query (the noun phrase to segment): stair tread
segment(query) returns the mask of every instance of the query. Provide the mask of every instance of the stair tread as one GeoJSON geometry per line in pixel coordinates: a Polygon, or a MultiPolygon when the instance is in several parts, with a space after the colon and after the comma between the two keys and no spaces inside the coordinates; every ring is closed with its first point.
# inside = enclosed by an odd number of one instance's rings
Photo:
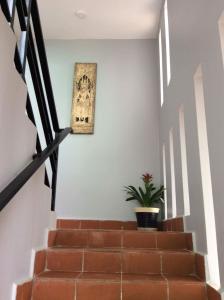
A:
{"type": "Polygon", "coordinates": [[[77,278],[80,274],[80,272],[71,272],[55,271],[45,271],[37,275],[35,279],[67,279],[71,279],[73,280],[77,278]]]}
{"type": "Polygon", "coordinates": [[[70,272],[50,271],[46,271],[36,276],[35,280],[49,279],[55,280],[53,279],[68,280],[76,280],[104,281],[117,281],[127,282],[131,281],[140,282],[144,281],[171,282],[177,282],[185,284],[204,284],[204,282],[200,280],[197,276],[191,275],[182,275],[178,276],[170,275],[146,274],[136,274],[108,273],[86,272],[70,272]]]}
{"type": "Polygon", "coordinates": [[[195,255],[195,253],[193,251],[185,249],[161,249],[137,248],[92,248],[88,248],[72,247],[58,246],[48,247],[47,251],[61,251],[78,252],[82,251],[87,252],[118,252],[116,253],[123,252],[128,252],[147,253],[169,253],[188,254],[195,255]]]}
{"type": "Polygon", "coordinates": [[[61,232],[88,232],[86,231],[95,232],[119,232],[130,233],[130,232],[143,234],[150,235],[160,234],[173,235],[179,235],[179,234],[183,235],[187,235],[190,234],[186,232],[172,231],[155,231],[133,230],[115,229],[90,229],[70,228],[59,228],[57,229],[53,229],[50,231],[61,232]]]}
{"type": "Polygon", "coordinates": [[[176,283],[176,281],[184,283],[198,283],[205,284],[205,282],[195,275],[171,275],[165,274],[167,275],[164,275],[167,281],[171,282],[175,281],[176,283]]]}

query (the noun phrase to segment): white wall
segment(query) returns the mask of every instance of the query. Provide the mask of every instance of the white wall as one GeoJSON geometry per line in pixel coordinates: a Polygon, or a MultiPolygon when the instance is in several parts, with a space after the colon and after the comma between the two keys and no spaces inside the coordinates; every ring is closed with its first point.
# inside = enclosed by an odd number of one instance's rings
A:
{"type": "MultiPolygon", "coordinates": [[[[51,192],[44,184],[44,167],[41,167],[36,173],[16,195],[11,201],[0,213],[0,300],[5,300],[14,299],[12,291],[13,284],[22,280],[26,280],[32,276],[30,271],[31,263],[31,254],[33,249],[45,246],[45,242],[46,230],[49,226],[50,216],[50,208],[51,192]]],[[[0,138],[1,142],[0,153],[0,191],[4,188],[27,164],[31,162],[32,156],[35,152],[36,136],[36,129],[28,118],[25,113],[27,91],[24,83],[20,76],[17,72],[14,64],[15,38],[0,9],[0,115],[0,138]]]]}
{"type": "Polygon", "coordinates": [[[46,229],[50,227],[50,204],[51,194],[49,189],[43,184],[44,180],[44,167],[42,167],[29,181],[3,210],[0,214],[0,262],[1,266],[0,271],[0,276],[1,280],[0,285],[0,300],[12,299],[12,287],[13,283],[20,283],[32,278],[32,249],[36,250],[37,249],[46,248],[46,229]]]}
{"type": "Polygon", "coordinates": [[[160,181],[159,150],[159,118],[158,51],[156,41],[152,40],[92,40],[56,41],[47,41],[47,50],[60,125],[63,127],[70,126],[70,118],[72,99],[72,91],[74,62],[96,62],[98,66],[96,102],[95,131],[94,135],[70,135],[63,144],[60,149],[57,197],[56,202],[56,210],[59,217],[70,218],[117,219],[135,219],[131,208],[137,204],[125,202],[125,194],[123,190],[124,185],[132,184],[136,185],[140,184],[140,177],[143,172],[150,171],[155,177],[156,182],[160,181]]]}
{"type": "MultiPolygon", "coordinates": [[[[196,1],[192,0],[185,1],[175,0],[168,0],[170,36],[171,54],[171,69],[172,77],[169,87],[166,87],[166,54],[164,31],[164,17],[161,23],[163,37],[164,79],[165,86],[164,91],[165,99],[164,104],[161,110],[161,145],[165,143],[167,153],[166,157],[169,158],[169,131],[172,127],[174,131],[174,151],[176,170],[176,186],[178,187],[182,185],[180,154],[179,127],[179,108],[183,104],[186,133],[187,161],[188,171],[191,215],[186,218],[186,228],[190,231],[195,231],[196,235],[196,250],[206,254],[207,249],[202,184],[199,152],[194,85],[193,77],[199,65],[201,64],[204,82],[205,111],[206,115],[209,153],[213,194],[217,239],[221,286],[224,287],[224,267],[223,262],[224,244],[223,235],[224,229],[223,214],[224,210],[223,191],[224,165],[223,155],[224,151],[224,138],[223,134],[224,122],[224,72],[218,26],[218,21],[224,9],[224,2],[220,0],[211,1],[209,0],[200,0],[196,1]]],[[[170,175],[170,164],[168,159],[167,164],[167,180],[168,210],[170,218],[172,209],[170,175]]],[[[183,193],[180,188],[177,200],[177,209],[178,215],[184,214],[183,193]]],[[[218,286],[218,282],[214,282],[210,271],[210,280],[218,286]]]]}

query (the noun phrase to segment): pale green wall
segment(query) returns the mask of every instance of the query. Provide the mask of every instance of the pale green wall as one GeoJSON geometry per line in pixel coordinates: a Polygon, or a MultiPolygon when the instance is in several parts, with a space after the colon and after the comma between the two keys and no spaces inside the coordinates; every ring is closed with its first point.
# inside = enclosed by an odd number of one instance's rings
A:
{"type": "Polygon", "coordinates": [[[96,62],[98,66],[95,123],[95,135],[70,135],[61,146],[60,151],[57,198],[56,203],[57,214],[61,217],[76,218],[113,219],[130,219],[134,218],[131,207],[136,205],[124,201],[125,197],[123,186],[129,184],[139,184],[141,174],[146,171],[152,172],[155,176],[155,180],[159,182],[159,112],[159,93],[158,70],[157,43],[153,40],[79,40],[75,41],[47,41],[47,50],[60,125],[62,127],[69,126],[72,98],[73,67],[75,62],[96,62]]]}

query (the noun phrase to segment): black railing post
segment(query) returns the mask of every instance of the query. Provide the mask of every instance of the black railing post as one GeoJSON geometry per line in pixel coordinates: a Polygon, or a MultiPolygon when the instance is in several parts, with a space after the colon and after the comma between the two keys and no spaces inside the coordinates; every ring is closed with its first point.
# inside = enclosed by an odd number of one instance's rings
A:
{"type": "Polygon", "coordinates": [[[23,6],[21,2],[21,0],[17,0],[16,3],[16,7],[18,12],[18,16],[20,25],[21,31],[27,31],[27,24],[24,11],[23,6]]]}
{"type": "Polygon", "coordinates": [[[38,40],[37,46],[38,48],[40,58],[40,62],[44,79],[46,89],[47,97],[48,95],[49,108],[51,112],[52,121],[54,130],[55,132],[59,132],[60,130],[58,120],[57,113],[55,105],[53,91],[50,76],[49,70],[46,53],[43,35],[41,27],[39,12],[36,0],[32,0],[32,5],[31,10],[32,18],[34,29],[35,34],[38,40]]]}
{"type": "Polygon", "coordinates": [[[12,6],[11,19],[11,27],[14,28],[14,23],[16,8],[16,1],[18,0],[13,0],[12,6]]]}
{"type": "Polygon", "coordinates": [[[39,109],[43,123],[43,127],[47,144],[49,144],[53,139],[52,133],[51,130],[50,122],[47,110],[43,88],[41,84],[41,78],[40,73],[38,68],[38,64],[33,41],[32,34],[33,33],[29,32],[29,36],[27,54],[30,70],[33,82],[39,109]]]}
{"type": "MultiPolygon", "coordinates": [[[[14,18],[17,11],[21,32],[25,32],[26,36],[23,46],[24,52],[20,54],[16,44],[14,61],[16,69],[26,83],[25,75],[26,61],[28,61],[33,86],[39,111],[47,147],[43,151],[40,141],[39,136],[37,131],[36,149],[37,153],[33,157],[33,161],[4,189],[0,193],[0,210],[6,206],[12,198],[22,187],[43,163],[49,158],[52,170],[52,180],[51,184],[52,192],[52,200],[51,209],[55,210],[55,204],[58,164],[58,148],[63,139],[71,132],[71,128],[60,129],[57,116],[50,76],[46,53],[38,8],[36,0],[30,0],[27,8],[26,0],[13,0],[12,6],[10,11],[7,0],[0,0],[0,5],[6,19],[10,24],[13,31],[14,18]],[[34,36],[32,35],[31,24],[31,18],[33,23],[34,36]],[[52,138],[55,132],[55,139],[52,138]],[[52,128],[50,121],[52,121],[52,128]]],[[[35,118],[28,93],[26,106],[27,114],[32,123],[36,126],[35,118]]],[[[45,184],[50,187],[48,175],[45,167],[45,184]]]]}
{"type": "MultiPolygon", "coordinates": [[[[53,172],[52,181],[52,194],[51,209],[53,212],[55,209],[55,205],[56,193],[57,181],[58,165],[58,160],[57,160],[55,168],[55,171],[53,172]]],[[[58,158],[58,148],[56,151],[56,152],[58,158]]]]}
{"type": "Polygon", "coordinates": [[[50,185],[48,175],[45,167],[45,182],[44,180],[46,187],[47,185],[50,189],[50,185]]]}
{"type": "Polygon", "coordinates": [[[7,21],[10,22],[11,22],[11,18],[10,11],[9,9],[7,0],[1,0],[0,5],[1,3],[1,7],[7,21]]]}

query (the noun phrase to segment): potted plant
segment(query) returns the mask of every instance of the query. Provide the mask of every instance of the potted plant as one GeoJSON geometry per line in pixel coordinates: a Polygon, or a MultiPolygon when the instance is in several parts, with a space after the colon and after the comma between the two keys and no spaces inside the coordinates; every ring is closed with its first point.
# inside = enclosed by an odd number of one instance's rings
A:
{"type": "Polygon", "coordinates": [[[162,202],[164,202],[163,195],[164,190],[164,186],[156,187],[152,181],[153,180],[153,176],[147,173],[142,175],[141,179],[143,180],[144,184],[144,188],[140,187],[137,189],[133,186],[125,186],[125,191],[129,197],[125,200],[128,201],[136,200],[140,203],[141,207],[137,207],[134,209],[136,214],[137,219],[138,229],[143,230],[157,230],[157,221],[160,208],[155,207],[155,204],[162,202]]]}

